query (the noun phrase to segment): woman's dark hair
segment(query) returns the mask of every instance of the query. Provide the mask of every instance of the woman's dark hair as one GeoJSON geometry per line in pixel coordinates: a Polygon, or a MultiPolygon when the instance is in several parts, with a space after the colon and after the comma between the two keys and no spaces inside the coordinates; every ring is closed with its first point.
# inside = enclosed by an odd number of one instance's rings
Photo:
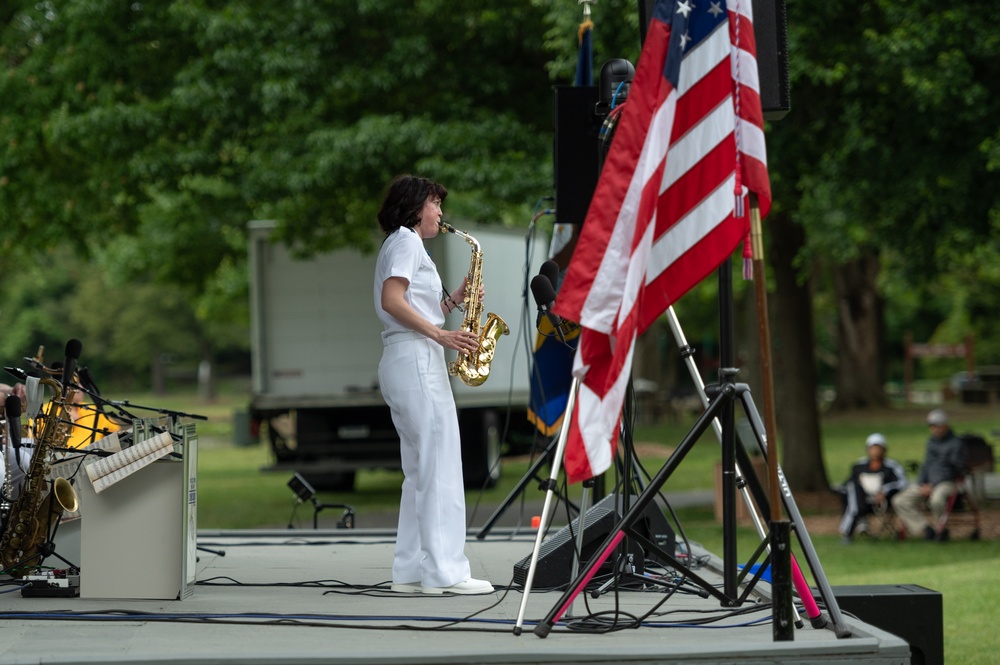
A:
{"type": "Polygon", "coordinates": [[[388,235],[401,227],[414,228],[420,221],[420,214],[425,203],[432,194],[439,197],[443,202],[447,195],[447,191],[445,187],[429,179],[410,175],[398,176],[389,184],[377,217],[382,231],[388,235]]]}

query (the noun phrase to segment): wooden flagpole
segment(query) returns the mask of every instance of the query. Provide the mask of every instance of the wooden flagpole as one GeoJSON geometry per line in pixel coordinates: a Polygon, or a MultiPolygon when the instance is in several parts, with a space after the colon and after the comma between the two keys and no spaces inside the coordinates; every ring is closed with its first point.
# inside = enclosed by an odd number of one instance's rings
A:
{"type": "Polygon", "coordinates": [[[768,501],[770,505],[770,543],[773,620],[773,640],[778,641],[794,641],[794,607],[792,599],[791,544],[790,521],[782,519],[779,485],[775,406],[771,357],[771,341],[768,315],[766,278],[760,209],[757,195],[750,193],[750,215],[760,354],[768,476],[768,501]]]}
{"type": "Polygon", "coordinates": [[[781,516],[778,474],[778,457],[775,408],[773,388],[773,376],[771,360],[771,340],[768,316],[767,291],[761,219],[759,205],[756,194],[750,193],[750,214],[754,280],[755,285],[762,389],[765,433],[767,442],[767,465],[770,512],[771,520],[780,520],[781,516]]]}

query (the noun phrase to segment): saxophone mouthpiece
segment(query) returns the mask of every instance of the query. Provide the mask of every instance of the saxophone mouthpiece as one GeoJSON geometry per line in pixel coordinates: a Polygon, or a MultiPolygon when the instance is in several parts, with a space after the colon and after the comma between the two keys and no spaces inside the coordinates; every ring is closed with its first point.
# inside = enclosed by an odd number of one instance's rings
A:
{"type": "Polygon", "coordinates": [[[455,228],[450,225],[440,220],[439,225],[441,231],[447,233],[455,233],[455,228]]]}

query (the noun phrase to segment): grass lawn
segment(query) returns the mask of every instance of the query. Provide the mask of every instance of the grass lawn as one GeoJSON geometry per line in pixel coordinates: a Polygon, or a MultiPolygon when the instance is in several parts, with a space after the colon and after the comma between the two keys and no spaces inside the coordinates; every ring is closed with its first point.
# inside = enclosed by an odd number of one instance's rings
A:
{"type": "MultiPolygon", "coordinates": [[[[830,585],[917,584],[943,593],[946,662],[968,664],[996,662],[1000,646],[1000,633],[991,624],[1000,614],[1000,598],[993,595],[1000,586],[1000,546],[997,541],[934,543],[860,540],[849,546],[841,545],[837,536],[814,532],[810,526],[810,534],[830,585]]],[[[210,419],[199,422],[199,528],[285,527],[294,513],[292,495],[286,485],[290,474],[261,472],[272,461],[265,444],[237,448],[232,442],[232,413],[247,404],[245,392],[236,391],[205,405],[188,395],[133,398],[133,402],[206,415],[210,419]]],[[[926,438],[925,407],[910,407],[858,415],[824,417],[823,424],[824,458],[829,479],[838,484],[847,474],[851,462],[864,454],[864,437],[878,430],[887,437],[890,455],[902,461],[922,459],[926,438]]],[[[396,509],[401,473],[385,471],[363,471],[358,474],[356,491],[348,495],[321,495],[321,501],[346,501],[356,507],[361,517],[367,512],[396,509]]],[[[697,443],[663,490],[667,492],[713,488],[714,468],[719,456],[717,443],[710,434],[697,443]]],[[[654,473],[689,429],[693,417],[675,423],[637,429],[635,437],[641,462],[654,473]]],[[[704,544],[711,552],[721,553],[721,529],[714,519],[711,508],[682,510],[679,521],[690,539],[704,544]]],[[[988,406],[955,406],[949,408],[957,432],[976,431],[993,441],[992,431],[1000,429],[1000,413],[988,406]]],[[[528,460],[505,458],[500,484],[486,493],[470,492],[466,495],[470,512],[478,500],[487,505],[500,502],[526,471],[528,460]]],[[[739,553],[748,558],[756,545],[756,535],[749,529],[740,529],[739,553]]],[[[309,526],[312,510],[300,509],[295,517],[298,526],[309,526]]],[[[473,526],[481,526],[489,513],[481,508],[473,526]]],[[[543,496],[531,484],[528,495],[543,496]]],[[[781,438],[778,445],[792,445],[781,438]]]]}

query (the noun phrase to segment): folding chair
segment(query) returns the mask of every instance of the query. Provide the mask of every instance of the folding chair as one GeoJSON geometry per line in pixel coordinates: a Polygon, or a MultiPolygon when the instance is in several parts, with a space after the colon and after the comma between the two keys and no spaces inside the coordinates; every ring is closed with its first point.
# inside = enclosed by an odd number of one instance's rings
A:
{"type": "Polygon", "coordinates": [[[963,475],[956,479],[957,491],[948,498],[945,508],[935,528],[938,538],[943,540],[948,538],[949,525],[967,518],[971,519],[973,529],[969,536],[969,540],[979,540],[981,535],[981,525],[978,505],[972,493],[968,475],[963,475]]]}
{"type": "Polygon", "coordinates": [[[867,474],[863,473],[858,480],[864,492],[868,509],[868,513],[865,517],[868,533],[872,537],[879,538],[887,536],[894,536],[896,532],[894,516],[889,499],[887,499],[880,503],[875,500],[876,495],[882,490],[882,478],[876,474],[867,474]]]}
{"type": "Polygon", "coordinates": [[[979,502],[985,498],[985,475],[994,471],[995,463],[995,457],[993,447],[981,436],[974,434],[965,434],[960,437],[965,444],[966,454],[966,468],[969,481],[969,488],[974,498],[979,502]]]}
{"type": "Polygon", "coordinates": [[[994,455],[992,446],[981,437],[973,434],[965,434],[960,437],[966,445],[966,462],[964,471],[956,480],[957,491],[950,496],[935,529],[940,538],[945,534],[949,524],[961,520],[971,519],[973,529],[969,537],[972,540],[979,540],[981,535],[981,524],[978,504],[978,500],[984,496],[983,486],[985,473],[990,472],[994,469],[994,455]]]}
{"type": "MultiPolygon", "coordinates": [[[[867,486],[863,476],[861,482],[862,493],[865,497],[865,502],[868,510],[862,515],[858,524],[858,530],[873,538],[881,538],[886,537],[895,538],[898,530],[896,525],[895,514],[888,499],[879,504],[875,500],[875,496],[881,487],[873,485],[867,486]]],[[[835,493],[846,506],[847,499],[848,484],[830,487],[831,491],[835,493]]]]}

